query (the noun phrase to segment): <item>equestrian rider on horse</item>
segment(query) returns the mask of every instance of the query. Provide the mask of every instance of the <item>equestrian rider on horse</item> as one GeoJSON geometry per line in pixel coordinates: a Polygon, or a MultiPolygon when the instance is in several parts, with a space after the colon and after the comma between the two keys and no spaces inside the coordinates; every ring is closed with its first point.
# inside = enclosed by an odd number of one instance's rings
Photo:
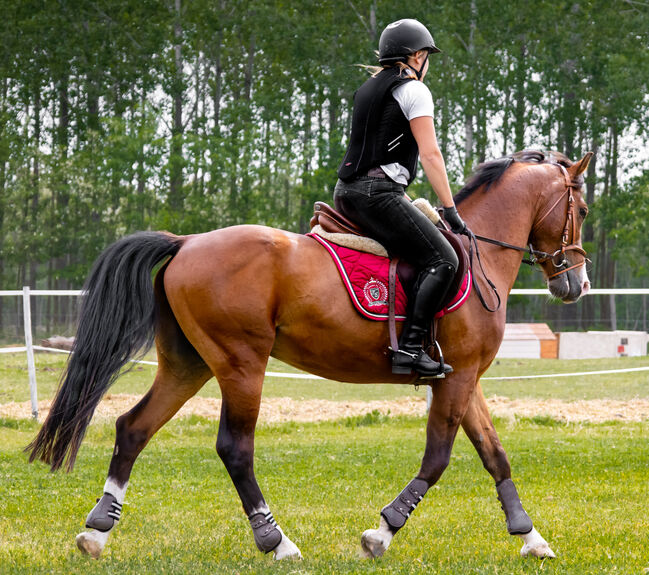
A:
{"type": "MultiPolygon", "coordinates": [[[[418,278],[408,317],[399,341],[399,350],[392,355],[392,373],[411,373],[412,369],[425,376],[440,375],[442,367],[424,351],[422,344],[434,314],[439,310],[458,266],[456,253],[437,227],[410,202],[404,191],[415,177],[419,156],[427,178],[444,208],[444,217],[454,233],[466,233],[467,229],[454,204],[443,159],[437,142],[433,120],[434,108],[431,93],[423,82],[429,66],[428,54],[439,52],[429,31],[418,20],[404,19],[389,24],[382,33],[379,42],[379,62],[382,67],[358,89],[354,96],[351,136],[346,154],[339,168],[334,194],[334,202],[337,209],[385,246],[391,256],[402,258],[422,270],[418,278]]],[[[445,363],[443,372],[448,374],[453,369],[445,363]]]]}

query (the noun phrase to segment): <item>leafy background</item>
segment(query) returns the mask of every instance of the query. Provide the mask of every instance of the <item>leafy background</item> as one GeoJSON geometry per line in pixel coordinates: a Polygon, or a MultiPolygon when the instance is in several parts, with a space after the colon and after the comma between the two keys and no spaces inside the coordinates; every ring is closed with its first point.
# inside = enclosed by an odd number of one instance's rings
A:
{"type": "MultiPolygon", "coordinates": [[[[594,260],[594,287],[639,287],[648,285],[646,248],[649,181],[647,145],[649,62],[649,4],[635,0],[533,1],[442,0],[433,3],[368,0],[136,0],[0,0],[3,22],[0,39],[0,287],[79,288],[93,259],[108,243],[127,233],[144,229],[167,229],[176,233],[194,233],[240,223],[260,223],[305,232],[314,200],[330,198],[349,127],[352,94],[367,74],[358,64],[374,64],[378,37],[385,24],[407,15],[428,24],[444,53],[435,56],[426,81],[435,96],[437,132],[456,190],[478,162],[529,147],[560,150],[575,159],[589,150],[597,152],[587,174],[587,195],[593,211],[585,228],[585,243],[594,260]]],[[[617,305],[609,298],[589,298],[580,305],[562,309],[545,301],[513,300],[509,315],[514,319],[548,318],[556,326],[592,327],[617,321],[623,327],[646,326],[646,298],[627,299],[617,305]]],[[[516,286],[538,288],[538,276],[524,269],[516,286]]],[[[432,197],[430,186],[420,178],[412,186],[414,195],[432,197]]],[[[49,314],[64,313],[69,303],[52,299],[49,314]]],[[[0,301],[0,323],[13,303],[0,301]]]]}

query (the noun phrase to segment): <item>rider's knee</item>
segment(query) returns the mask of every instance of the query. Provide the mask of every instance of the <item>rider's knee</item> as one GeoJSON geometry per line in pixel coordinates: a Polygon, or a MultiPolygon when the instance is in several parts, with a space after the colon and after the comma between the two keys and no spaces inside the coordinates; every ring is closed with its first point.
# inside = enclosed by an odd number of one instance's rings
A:
{"type": "Polygon", "coordinates": [[[453,251],[445,254],[443,259],[438,263],[439,266],[448,267],[452,268],[453,273],[455,273],[459,266],[459,260],[457,254],[453,251]]]}

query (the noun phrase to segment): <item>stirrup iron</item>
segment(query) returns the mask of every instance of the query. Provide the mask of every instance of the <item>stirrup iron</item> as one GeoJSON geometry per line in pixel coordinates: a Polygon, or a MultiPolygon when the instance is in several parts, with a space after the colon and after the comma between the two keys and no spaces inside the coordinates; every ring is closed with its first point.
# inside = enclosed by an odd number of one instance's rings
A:
{"type": "Polygon", "coordinates": [[[449,366],[446,366],[443,362],[439,363],[434,360],[421,348],[416,352],[410,352],[403,349],[394,350],[393,348],[388,348],[393,352],[392,363],[392,374],[402,374],[407,375],[412,374],[413,370],[418,374],[420,378],[444,378],[446,373],[450,373],[453,369],[449,366]],[[395,365],[395,358],[399,356],[407,356],[408,360],[404,361],[402,365],[395,365]],[[420,357],[424,363],[427,361],[435,365],[437,367],[431,367],[429,371],[427,366],[419,364],[420,357]]]}

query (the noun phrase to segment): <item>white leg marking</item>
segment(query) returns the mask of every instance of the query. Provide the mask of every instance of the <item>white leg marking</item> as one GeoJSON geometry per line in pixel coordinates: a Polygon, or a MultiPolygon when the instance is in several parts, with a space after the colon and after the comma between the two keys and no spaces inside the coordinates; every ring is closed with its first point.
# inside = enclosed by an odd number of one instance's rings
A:
{"type": "MultiPolygon", "coordinates": [[[[299,549],[285,534],[279,525],[276,526],[282,534],[282,539],[277,547],[273,550],[274,558],[275,560],[292,559],[303,559],[299,549]]],[[[253,508],[250,515],[261,513],[264,515],[268,514],[270,510],[266,504],[263,504],[258,507],[253,508]]]]}
{"type": "Polygon", "coordinates": [[[119,504],[123,504],[125,496],[126,491],[128,486],[128,481],[121,487],[117,485],[117,483],[109,477],[106,481],[104,487],[104,493],[108,493],[114,496],[119,504]]]}
{"type": "Polygon", "coordinates": [[[364,555],[369,558],[374,558],[382,556],[389,546],[393,537],[393,534],[383,516],[380,516],[380,524],[378,529],[368,529],[362,534],[361,543],[364,555]]]}
{"type": "Polygon", "coordinates": [[[284,533],[278,525],[278,529],[282,532],[282,539],[278,546],[273,551],[275,560],[292,559],[303,559],[299,549],[284,533]]]}
{"type": "Polygon", "coordinates": [[[76,536],[76,543],[79,549],[84,553],[89,555],[94,559],[98,559],[104,548],[108,538],[110,531],[104,532],[93,530],[86,532],[82,532],[76,536]]]}
{"type": "MultiPolygon", "coordinates": [[[[104,532],[93,530],[80,533],[76,537],[76,542],[79,549],[93,558],[97,560],[103,551],[113,527],[110,531],[104,532]]],[[[128,486],[128,482],[121,487],[111,478],[107,478],[104,487],[104,493],[108,493],[112,495],[116,498],[118,503],[123,504],[126,491],[128,486]]]]}
{"type": "Polygon", "coordinates": [[[527,534],[518,536],[525,542],[520,552],[521,556],[525,557],[531,555],[540,558],[555,558],[555,555],[543,537],[539,534],[535,528],[527,534]]]}
{"type": "Polygon", "coordinates": [[[250,513],[249,516],[260,513],[264,515],[268,514],[270,511],[269,507],[265,503],[257,507],[253,508],[250,513]]]}

